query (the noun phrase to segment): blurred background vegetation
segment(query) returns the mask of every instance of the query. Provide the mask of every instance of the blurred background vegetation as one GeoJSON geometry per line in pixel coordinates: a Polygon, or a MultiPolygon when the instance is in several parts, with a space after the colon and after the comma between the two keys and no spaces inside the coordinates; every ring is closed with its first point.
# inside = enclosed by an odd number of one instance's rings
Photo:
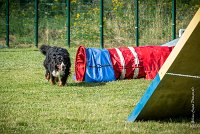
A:
{"type": "MultiPolygon", "coordinates": [[[[135,0],[104,0],[104,33],[105,47],[134,46],[135,44],[135,0]]],[[[139,0],[139,17],[140,45],[159,45],[169,41],[172,39],[172,15],[171,17],[172,4],[171,0],[139,0]]],[[[99,47],[99,31],[100,11],[99,0],[71,0],[71,46],[75,46],[84,45],[88,47],[99,47]]],[[[45,43],[60,46],[66,46],[66,20],[67,16],[66,13],[66,0],[39,0],[39,44],[45,43]]],[[[10,47],[27,47],[34,46],[34,0],[12,0],[10,3],[10,47]]],[[[193,16],[200,7],[200,0],[176,0],[177,10],[176,14],[177,30],[176,32],[178,37],[178,30],[182,28],[186,28],[193,16]]],[[[6,29],[6,0],[0,0],[0,45],[5,45],[6,29]]]]}

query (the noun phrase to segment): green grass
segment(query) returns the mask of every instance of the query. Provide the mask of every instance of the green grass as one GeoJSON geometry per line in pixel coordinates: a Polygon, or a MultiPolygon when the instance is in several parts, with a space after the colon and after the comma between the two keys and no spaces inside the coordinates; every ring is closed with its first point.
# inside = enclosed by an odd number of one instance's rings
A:
{"type": "MultiPolygon", "coordinates": [[[[131,123],[127,121],[127,117],[130,113],[141,97],[150,83],[151,82],[143,79],[117,81],[105,83],[76,83],[72,78],[74,71],[74,65],[72,67],[72,74],[68,81],[68,86],[63,87],[53,86],[44,80],[44,69],[42,64],[44,57],[36,48],[25,48],[21,49],[0,49],[0,74],[1,78],[0,83],[0,133],[3,134],[20,133],[18,134],[29,133],[53,134],[58,133],[106,133],[110,134],[117,133],[170,133],[178,134],[177,133],[200,133],[200,127],[198,123],[193,127],[191,127],[190,119],[183,119],[173,120],[171,119],[163,121],[142,121],[131,123]]],[[[77,48],[69,48],[71,58],[74,64],[74,59],[77,48]]]]}

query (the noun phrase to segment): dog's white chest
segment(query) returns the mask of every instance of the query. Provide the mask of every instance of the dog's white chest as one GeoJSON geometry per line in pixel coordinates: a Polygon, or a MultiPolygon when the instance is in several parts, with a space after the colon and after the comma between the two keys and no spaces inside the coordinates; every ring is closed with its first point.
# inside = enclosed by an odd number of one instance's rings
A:
{"type": "Polygon", "coordinates": [[[64,71],[55,71],[55,69],[52,73],[53,76],[56,77],[62,76],[64,73],[64,71]]]}

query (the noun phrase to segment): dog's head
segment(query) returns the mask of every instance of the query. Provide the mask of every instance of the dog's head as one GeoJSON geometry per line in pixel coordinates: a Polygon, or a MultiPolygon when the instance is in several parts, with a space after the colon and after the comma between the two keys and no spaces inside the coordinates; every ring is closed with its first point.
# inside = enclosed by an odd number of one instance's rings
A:
{"type": "Polygon", "coordinates": [[[55,69],[52,73],[54,77],[62,77],[64,74],[65,76],[66,64],[64,59],[65,58],[59,55],[54,59],[54,67],[55,69]]]}
{"type": "Polygon", "coordinates": [[[61,64],[57,65],[58,72],[60,72],[60,75],[64,75],[65,74],[66,66],[63,62],[61,64]]]}
{"type": "Polygon", "coordinates": [[[55,69],[52,73],[54,77],[61,77],[65,75],[66,65],[62,62],[61,64],[57,64],[55,67],[55,69]]]}

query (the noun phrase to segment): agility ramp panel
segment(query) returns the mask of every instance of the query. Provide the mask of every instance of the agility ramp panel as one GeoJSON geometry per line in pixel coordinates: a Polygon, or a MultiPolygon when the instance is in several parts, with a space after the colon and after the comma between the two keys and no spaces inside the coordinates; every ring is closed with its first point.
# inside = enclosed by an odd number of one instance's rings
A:
{"type": "Polygon", "coordinates": [[[157,120],[173,118],[185,117],[189,118],[194,121],[200,118],[200,8],[193,18],[182,36],[179,40],[171,53],[159,71],[159,72],[146,91],[128,118],[128,121],[145,120],[157,120]]]}

